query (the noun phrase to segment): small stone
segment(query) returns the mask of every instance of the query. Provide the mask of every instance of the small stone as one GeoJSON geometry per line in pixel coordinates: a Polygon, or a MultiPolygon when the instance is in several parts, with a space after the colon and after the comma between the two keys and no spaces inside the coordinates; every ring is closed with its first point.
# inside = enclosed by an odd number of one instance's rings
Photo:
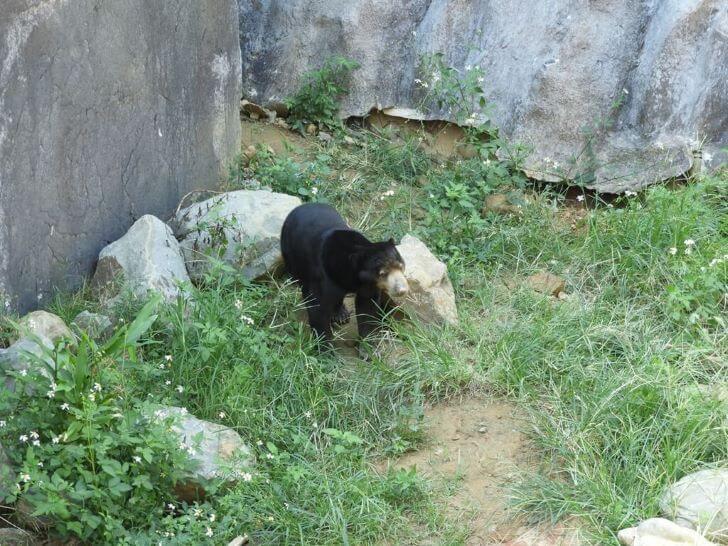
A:
{"type": "Polygon", "coordinates": [[[314,124],[308,124],[306,128],[306,133],[311,136],[315,136],[316,135],[318,130],[316,125],[314,124]]]}
{"type": "Polygon", "coordinates": [[[479,434],[480,433],[483,434],[487,432],[487,427],[483,426],[478,429],[479,434]]]}
{"type": "Polygon", "coordinates": [[[42,310],[38,310],[27,314],[19,320],[19,332],[21,336],[25,336],[29,334],[40,336],[48,339],[52,342],[56,342],[63,338],[73,340],[74,335],[62,319],[56,315],[42,310]]]}
{"type": "Polygon", "coordinates": [[[241,110],[249,115],[253,119],[257,120],[268,116],[268,111],[264,108],[259,105],[243,99],[241,102],[241,110]]]}
{"type": "Polygon", "coordinates": [[[643,521],[635,527],[624,529],[618,532],[618,540],[625,546],[712,546],[714,545],[698,533],[680,526],[666,519],[658,518],[654,518],[643,521]]]}
{"type": "Polygon", "coordinates": [[[248,145],[243,153],[243,155],[250,161],[255,157],[257,153],[257,148],[253,145],[248,145]]]}
{"type": "Polygon", "coordinates": [[[242,535],[244,536],[238,536],[231,541],[229,542],[227,546],[242,546],[246,544],[248,544],[249,539],[247,535],[242,535]]]}
{"type": "Polygon", "coordinates": [[[429,182],[429,178],[424,175],[420,175],[416,177],[415,182],[419,187],[423,187],[427,186],[429,182]]]}
{"type": "Polygon", "coordinates": [[[343,142],[348,145],[355,145],[356,143],[356,142],[351,136],[347,135],[343,137],[343,142]]]}
{"type": "Polygon", "coordinates": [[[289,109],[286,103],[280,100],[275,99],[271,99],[266,101],[263,106],[268,110],[276,113],[277,117],[282,118],[287,117],[289,113],[289,109]]]}
{"type": "Polygon", "coordinates": [[[701,531],[707,537],[718,542],[728,542],[728,467],[719,469],[706,469],[687,475],[668,488],[660,499],[660,509],[664,515],[671,518],[678,524],[684,527],[701,531]]]}
{"type": "Polygon", "coordinates": [[[560,291],[557,296],[559,300],[566,300],[570,297],[569,296],[566,292],[560,291]]]}
{"type": "Polygon", "coordinates": [[[483,213],[492,212],[498,214],[521,214],[521,208],[511,203],[507,195],[499,193],[487,195],[483,208],[483,213]]]}
{"type": "Polygon", "coordinates": [[[318,134],[318,140],[326,144],[330,143],[333,139],[332,135],[326,132],[322,131],[321,130],[318,134]]]}
{"type": "Polygon", "coordinates": [[[276,119],[275,123],[277,126],[287,130],[291,128],[290,127],[288,123],[284,120],[279,118],[280,119],[276,119]]]}
{"type": "Polygon", "coordinates": [[[562,278],[547,272],[539,272],[527,278],[527,283],[534,291],[548,295],[557,296],[560,292],[564,292],[565,286],[565,282],[562,278]]]}
{"type": "Polygon", "coordinates": [[[252,120],[256,120],[256,121],[260,119],[260,116],[256,113],[254,112],[249,114],[249,118],[252,120]]]}
{"type": "Polygon", "coordinates": [[[409,234],[402,239],[401,243],[397,248],[405,263],[405,275],[410,289],[408,294],[402,298],[397,298],[396,303],[406,312],[415,316],[425,323],[438,323],[457,324],[458,320],[454,291],[448,275],[446,265],[435,257],[423,242],[409,234]]]}
{"type": "Polygon", "coordinates": [[[71,324],[80,330],[86,332],[89,337],[93,339],[104,340],[109,337],[113,330],[113,324],[111,320],[108,316],[102,314],[92,313],[88,311],[83,311],[74,318],[71,324]]]}

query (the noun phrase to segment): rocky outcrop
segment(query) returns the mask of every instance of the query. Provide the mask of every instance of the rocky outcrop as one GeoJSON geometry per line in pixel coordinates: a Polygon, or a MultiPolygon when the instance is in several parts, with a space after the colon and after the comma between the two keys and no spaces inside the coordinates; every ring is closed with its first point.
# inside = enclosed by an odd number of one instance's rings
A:
{"type": "MultiPolygon", "coordinates": [[[[703,159],[707,166],[715,166],[726,158],[719,150],[728,144],[728,41],[728,6],[723,0],[673,0],[666,2],[634,2],[630,0],[608,0],[601,2],[418,0],[403,2],[368,0],[343,5],[333,0],[239,0],[244,94],[263,104],[294,94],[304,72],[315,69],[329,56],[342,55],[358,61],[362,67],[353,74],[351,93],[343,99],[342,116],[364,116],[373,108],[399,107],[419,110],[428,91],[416,85],[419,59],[423,53],[443,52],[449,63],[462,71],[473,65],[485,69],[483,86],[492,106],[488,113],[505,136],[534,148],[525,166],[529,175],[539,179],[579,178],[586,185],[609,193],[632,189],[690,170],[697,141],[705,138],[703,159]]],[[[448,118],[447,112],[433,112],[419,117],[448,118]]]]}
{"type": "Polygon", "coordinates": [[[145,215],[136,222],[123,237],[101,250],[92,283],[104,300],[110,300],[119,294],[122,288],[128,289],[138,298],[146,298],[150,292],[160,293],[166,300],[171,301],[184,293],[184,286],[190,282],[179,245],[170,228],[160,220],[150,215],[145,215]]]}
{"type": "Polygon", "coordinates": [[[190,277],[199,281],[218,259],[240,270],[245,277],[254,279],[273,271],[281,263],[280,234],[283,222],[290,211],[302,202],[298,197],[262,190],[240,190],[222,194],[179,211],[174,221],[176,235],[180,239],[190,277]]]}
{"type": "Polygon", "coordinates": [[[77,329],[86,333],[91,339],[104,340],[111,336],[113,330],[113,322],[109,316],[102,314],[94,313],[87,311],[82,311],[72,320],[71,325],[77,329]]]}
{"type": "Polygon", "coordinates": [[[405,275],[409,285],[409,293],[396,301],[405,312],[417,318],[424,323],[447,324],[456,324],[458,320],[454,291],[448,276],[446,265],[435,257],[423,242],[411,235],[405,235],[397,249],[405,262],[405,275]]]}
{"type": "Polygon", "coordinates": [[[722,543],[728,543],[728,468],[722,469],[708,469],[689,474],[668,488],[660,500],[660,508],[663,513],[685,527],[698,530],[712,540],[722,543]]]}
{"type": "Polygon", "coordinates": [[[89,273],[101,247],[122,235],[134,221],[145,214],[168,215],[187,191],[216,184],[222,167],[239,148],[240,48],[234,22],[237,18],[236,0],[173,0],[162,2],[131,0],[4,0],[0,9],[0,302],[26,310],[48,296],[51,288],[76,286],[89,273]]]}
{"type": "Polygon", "coordinates": [[[184,408],[169,406],[165,406],[154,410],[153,417],[156,421],[170,422],[172,431],[179,440],[181,449],[187,451],[194,467],[191,476],[183,483],[178,485],[176,491],[178,497],[182,500],[189,502],[204,494],[206,486],[213,480],[225,483],[231,483],[241,480],[250,480],[255,459],[250,448],[245,444],[237,432],[223,425],[201,420],[189,414],[184,408]]]}

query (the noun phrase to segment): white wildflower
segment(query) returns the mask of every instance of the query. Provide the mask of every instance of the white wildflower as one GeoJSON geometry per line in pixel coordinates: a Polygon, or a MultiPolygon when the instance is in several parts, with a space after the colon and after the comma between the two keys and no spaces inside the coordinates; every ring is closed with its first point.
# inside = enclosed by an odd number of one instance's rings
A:
{"type": "Polygon", "coordinates": [[[318,192],[318,188],[316,187],[312,187],[311,190],[311,194],[315,196],[318,192]]]}
{"type": "Polygon", "coordinates": [[[212,522],[214,522],[216,519],[216,515],[213,513],[211,513],[209,517],[209,521],[212,522]]]}
{"type": "Polygon", "coordinates": [[[577,201],[582,202],[585,200],[585,196],[583,195],[578,195],[576,198],[577,201]]]}
{"type": "Polygon", "coordinates": [[[24,369],[20,371],[19,374],[24,377],[27,376],[27,372],[28,373],[26,369],[24,369]]]}
{"type": "Polygon", "coordinates": [[[171,380],[166,380],[165,383],[166,387],[167,386],[171,385],[171,380]]]}
{"type": "Polygon", "coordinates": [[[54,436],[52,439],[52,443],[54,444],[58,444],[60,440],[60,437],[58,436],[54,436]]]}
{"type": "Polygon", "coordinates": [[[38,447],[40,446],[40,441],[38,440],[33,440],[32,443],[33,446],[38,447]]]}
{"type": "Polygon", "coordinates": [[[57,393],[53,390],[49,390],[48,392],[47,390],[46,396],[49,398],[54,398],[56,394],[57,393]]]}
{"type": "Polygon", "coordinates": [[[312,416],[312,415],[311,411],[306,411],[304,414],[305,417],[307,418],[311,418],[312,416]]]}
{"type": "Polygon", "coordinates": [[[90,394],[89,392],[88,399],[93,402],[94,400],[95,402],[95,393],[91,392],[90,394]]]}
{"type": "Polygon", "coordinates": [[[266,456],[267,459],[272,460],[274,458],[273,454],[269,453],[267,453],[266,456]]]}
{"type": "Polygon", "coordinates": [[[100,392],[102,388],[100,384],[98,383],[94,383],[93,388],[94,391],[99,392],[100,392]]]}
{"type": "Polygon", "coordinates": [[[165,361],[170,362],[174,361],[173,360],[173,356],[170,354],[168,354],[164,356],[165,361]]]}
{"type": "Polygon", "coordinates": [[[67,403],[62,403],[60,407],[63,411],[69,411],[70,407],[71,406],[67,403]]]}
{"type": "Polygon", "coordinates": [[[688,255],[692,254],[692,247],[687,247],[685,250],[685,254],[688,255]]]}
{"type": "Polygon", "coordinates": [[[225,412],[220,411],[218,415],[220,419],[225,419],[226,415],[225,412]]]}
{"type": "Polygon", "coordinates": [[[35,431],[31,431],[30,433],[30,437],[33,439],[37,439],[39,438],[39,434],[35,431]]]}
{"type": "Polygon", "coordinates": [[[6,425],[6,421],[4,420],[0,420],[0,428],[4,428],[6,425]]]}
{"type": "Polygon", "coordinates": [[[477,82],[482,84],[484,81],[484,76],[483,78],[482,76],[477,78],[477,82]]]}
{"type": "Polygon", "coordinates": [[[252,475],[249,473],[245,472],[243,474],[242,472],[241,478],[244,480],[242,481],[248,482],[252,481],[252,475]]]}
{"type": "Polygon", "coordinates": [[[628,190],[627,189],[624,193],[626,197],[636,196],[637,194],[638,193],[628,190]]]}
{"type": "Polygon", "coordinates": [[[19,437],[19,441],[22,443],[26,443],[28,440],[28,436],[26,435],[22,435],[19,437]]]}
{"type": "Polygon", "coordinates": [[[25,483],[29,482],[31,480],[31,476],[29,474],[25,473],[24,473],[20,475],[20,477],[21,481],[25,483]]]}
{"type": "Polygon", "coordinates": [[[44,467],[44,463],[41,461],[40,460],[37,464],[37,465],[39,468],[43,468],[44,467]]]}
{"type": "Polygon", "coordinates": [[[668,251],[669,254],[674,256],[675,255],[677,254],[678,249],[675,247],[671,247],[668,251]]]}
{"type": "Polygon", "coordinates": [[[692,239],[687,239],[683,242],[686,247],[690,247],[695,245],[696,244],[694,240],[692,239]]]}
{"type": "Polygon", "coordinates": [[[258,446],[262,446],[263,444],[263,443],[259,438],[256,442],[257,447],[258,446]]]}
{"type": "Polygon", "coordinates": [[[168,509],[173,510],[175,509],[175,505],[171,503],[168,503],[167,505],[168,509]]]}
{"type": "Polygon", "coordinates": [[[193,511],[193,516],[196,518],[200,517],[202,514],[202,510],[198,508],[195,508],[193,511]]]}
{"type": "Polygon", "coordinates": [[[249,325],[253,325],[254,324],[254,320],[250,317],[246,315],[241,315],[241,320],[247,324],[249,325]]]}
{"type": "Polygon", "coordinates": [[[136,455],[132,457],[135,463],[140,464],[142,462],[142,458],[140,456],[136,455]]]}
{"type": "Polygon", "coordinates": [[[465,68],[466,71],[468,71],[472,70],[472,66],[470,65],[466,65],[465,68]]]}
{"type": "Polygon", "coordinates": [[[180,385],[177,385],[176,389],[180,394],[183,393],[184,389],[184,387],[180,385]]]}
{"type": "Polygon", "coordinates": [[[211,537],[213,536],[213,532],[211,528],[209,527],[207,527],[206,532],[207,533],[205,533],[207,537],[211,537]]]}

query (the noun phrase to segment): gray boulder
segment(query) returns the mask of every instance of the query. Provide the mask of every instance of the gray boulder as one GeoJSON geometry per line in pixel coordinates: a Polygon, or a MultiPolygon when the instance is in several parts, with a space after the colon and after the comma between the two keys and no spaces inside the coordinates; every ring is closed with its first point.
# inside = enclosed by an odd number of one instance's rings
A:
{"type": "Polygon", "coordinates": [[[35,536],[24,530],[17,528],[0,528],[0,545],[5,546],[30,546],[43,544],[40,540],[37,540],[35,536]]]}
{"type": "Polygon", "coordinates": [[[99,255],[97,267],[93,279],[93,285],[107,301],[118,295],[122,287],[126,287],[138,298],[146,298],[149,292],[159,292],[166,300],[173,300],[183,293],[184,285],[190,282],[179,245],[170,228],[160,220],[150,215],[146,215],[136,221],[122,238],[104,248],[99,255]]]}
{"type": "MultiPolygon", "coordinates": [[[[303,72],[318,68],[328,56],[341,55],[357,60],[362,66],[352,76],[350,94],[343,100],[341,116],[365,116],[372,108],[421,110],[428,91],[415,84],[421,54],[443,52],[447,62],[463,72],[470,65],[485,69],[483,87],[493,108],[486,112],[505,136],[533,147],[525,166],[529,175],[545,181],[579,177],[586,185],[609,193],[634,189],[689,170],[693,160],[691,152],[704,137],[704,164],[713,168],[727,158],[720,150],[728,144],[728,40],[728,5],[722,0],[675,0],[668,2],[636,2],[629,0],[583,2],[475,0],[413,0],[406,2],[370,0],[345,4],[332,0],[238,0],[243,69],[243,94],[264,104],[293,94],[300,84],[303,72]]],[[[451,119],[447,111],[426,111],[413,117],[451,119]]]]}
{"type": "Polygon", "coordinates": [[[216,186],[221,170],[239,149],[240,131],[239,112],[241,65],[235,0],[172,0],[158,3],[141,0],[2,0],[0,11],[0,301],[24,311],[37,306],[53,287],[70,288],[80,285],[90,272],[101,247],[119,237],[143,214],[170,215],[182,196],[191,190],[216,186]]]}
{"type": "Polygon", "coordinates": [[[425,244],[417,238],[408,234],[402,240],[397,249],[405,262],[405,276],[409,285],[409,291],[406,296],[395,300],[405,312],[416,317],[424,323],[447,324],[457,324],[458,317],[454,291],[448,275],[446,265],[435,257],[425,244]]]}
{"type": "Polygon", "coordinates": [[[672,519],[680,525],[692,529],[697,529],[708,538],[717,542],[728,543],[728,468],[720,469],[707,469],[690,474],[684,477],[667,489],[660,500],[660,508],[664,515],[672,519]]]}
{"type": "Polygon", "coordinates": [[[222,194],[178,211],[174,222],[176,235],[180,240],[190,276],[193,280],[200,280],[217,259],[239,269],[248,279],[255,279],[275,270],[281,261],[280,246],[280,233],[283,222],[290,211],[302,202],[298,197],[262,190],[240,190],[222,194]]]}
{"type": "Polygon", "coordinates": [[[213,480],[230,484],[242,479],[250,479],[250,473],[255,463],[254,455],[251,450],[243,441],[237,432],[222,425],[201,420],[189,414],[183,407],[163,406],[153,411],[152,418],[161,422],[171,422],[171,432],[177,436],[180,442],[180,448],[187,451],[195,467],[188,480],[178,486],[176,492],[180,500],[191,502],[204,492],[206,484],[213,480]]]}

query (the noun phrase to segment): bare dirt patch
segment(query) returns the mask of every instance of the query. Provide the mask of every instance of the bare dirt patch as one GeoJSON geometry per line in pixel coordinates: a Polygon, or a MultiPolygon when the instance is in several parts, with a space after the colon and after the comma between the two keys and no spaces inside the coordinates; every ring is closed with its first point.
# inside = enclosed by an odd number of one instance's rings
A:
{"type": "Polygon", "coordinates": [[[524,432],[527,422],[516,406],[504,401],[472,398],[434,407],[426,411],[426,425],[430,443],[424,448],[387,463],[383,467],[408,468],[415,466],[423,475],[453,488],[454,492],[447,502],[450,515],[469,527],[471,532],[466,545],[545,546],[557,545],[574,546],[581,543],[575,532],[568,529],[566,525],[530,527],[507,510],[509,485],[523,472],[537,467],[539,455],[524,432]]]}

